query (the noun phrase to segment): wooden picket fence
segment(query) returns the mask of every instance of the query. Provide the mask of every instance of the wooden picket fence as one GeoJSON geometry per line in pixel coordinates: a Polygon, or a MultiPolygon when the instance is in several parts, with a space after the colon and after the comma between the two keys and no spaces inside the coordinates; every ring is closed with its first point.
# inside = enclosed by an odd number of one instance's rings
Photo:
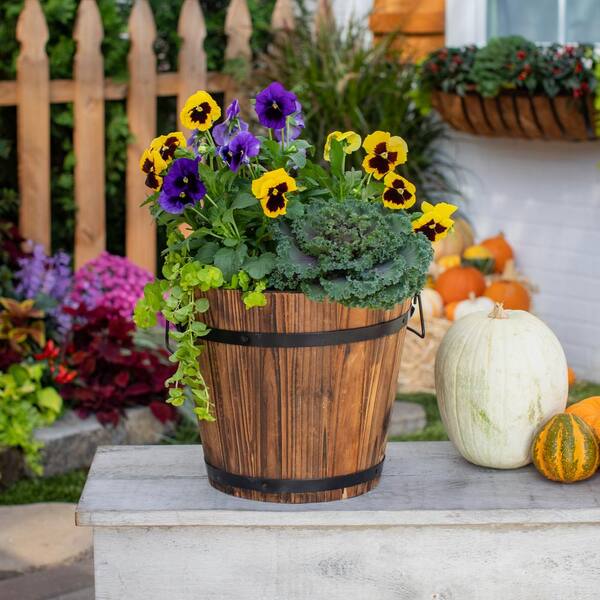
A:
{"type": "MultiPolygon", "coordinates": [[[[23,236],[42,244],[50,251],[51,231],[50,161],[50,103],[74,102],[74,191],[76,208],[75,249],[75,267],[80,266],[104,250],[106,238],[105,203],[105,137],[104,128],[105,100],[126,100],[128,121],[132,137],[127,149],[126,188],[126,255],[134,262],[154,273],[156,258],[156,231],[147,209],[139,206],[147,194],[139,168],[139,158],[148,141],[156,135],[157,97],[177,97],[178,112],[187,97],[198,89],[224,94],[226,104],[236,92],[235,81],[224,73],[207,71],[204,43],[207,31],[199,0],[184,0],[178,22],[178,33],[181,39],[177,72],[157,73],[153,44],[156,37],[155,22],[148,0],[135,0],[128,23],[130,46],[128,61],[129,78],[127,83],[119,83],[104,77],[102,48],[103,28],[96,0],[80,0],[73,36],[76,46],[72,80],[50,80],[48,58],[45,49],[48,38],[48,29],[39,0],[26,0],[18,21],[16,34],[20,45],[16,81],[0,81],[0,106],[17,106],[17,147],[20,201],[19,223],[23,236]]],[[[252,23],[246,0],[231,0],[224,23],[227,40],[224,59],[251,58],[252,23]]],[[[294,0],[277,0],[272,15],[272,32],[293,28],[294,23],[294,0]]],[[[319,0],[316,16],[317,22],[332,18],[329,0],[319,0]]]]}

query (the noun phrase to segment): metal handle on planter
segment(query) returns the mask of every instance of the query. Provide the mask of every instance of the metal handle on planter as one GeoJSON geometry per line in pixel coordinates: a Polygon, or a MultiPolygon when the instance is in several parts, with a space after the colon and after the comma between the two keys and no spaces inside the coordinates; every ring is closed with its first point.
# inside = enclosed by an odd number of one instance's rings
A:
{"type": "Polygon", "coordinates": [[[420,319],[420,332],[409,326],[406,328],[410,331],[422,339],[424,339],[426,335],[424,318],[421,297],[418,293],[413,300],[413,303],[411,311],[411,317],[414,312],[416,306],[418,306],[420,319]],[[416,305],[414,304],[416,299],[416,305]]]}

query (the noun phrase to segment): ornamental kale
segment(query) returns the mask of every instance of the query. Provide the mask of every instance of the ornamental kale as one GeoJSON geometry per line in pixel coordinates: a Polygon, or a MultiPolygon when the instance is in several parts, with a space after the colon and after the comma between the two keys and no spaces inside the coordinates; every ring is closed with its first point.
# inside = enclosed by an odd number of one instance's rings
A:
{"type": "Polygon", "coordinates": [[[273,224],[274,236],[277,243],[277,258],[274,269],[269,278],[270,286],[280,290],[300,290],[313,300],[320,301],[327,299],[349,306],[361,306],[371,308],[390,308],[417,293],[425,285],[426,273],[422,266],[429,263],[433,255],[431,245],[424,237],[414,235],[410,219],[404,212],[390,212],[380,205],[349,199],[342,202],[328,198],[315,201],[307,207],[273,224]]]}

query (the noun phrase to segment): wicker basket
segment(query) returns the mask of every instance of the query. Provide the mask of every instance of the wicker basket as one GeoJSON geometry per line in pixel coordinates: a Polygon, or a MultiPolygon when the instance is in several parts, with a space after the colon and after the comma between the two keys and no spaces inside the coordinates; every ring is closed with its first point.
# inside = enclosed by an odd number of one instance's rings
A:
{"type": "Polygon", "coordinates": [[[443,318],[433,318],[426,321],[426,335],[425,340],[413,335],[406,335],[402,358],[402,362],[398,380],[398,392],[404,393],[422,391],[435,393],[435,382],[434,371],[435,359],[438,349],[443,338],[453,322],[443,318]]]}
{"type": "Polygon", "coordinates": [[[494,98],[484,98],[479,93],[469,92],[465,96],[437,91],[432,96],[432,104],[442,117],[446,121],[455,129],[477,135],[529,139],[580,141],[589,141],[596,140],[595,125],[598,115],[594,108],[591,95],[579,99],[563,96],[551,97],[539,95],[530,95],[520,92],[504,92],[494,98]]]}

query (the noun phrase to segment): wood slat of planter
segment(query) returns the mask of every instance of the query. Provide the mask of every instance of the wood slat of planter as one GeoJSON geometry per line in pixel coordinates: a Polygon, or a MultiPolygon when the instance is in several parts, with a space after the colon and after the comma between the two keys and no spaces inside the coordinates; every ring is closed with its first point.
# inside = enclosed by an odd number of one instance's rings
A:
{"type": "Polygon", "coordinates": [[[77,159],[75,165],[75,200],[77,208],[75,238],[75,269],[98,256],[105,249],[106,235],[105,212],[105,132],[103,56],[101,52],[101,44],[103,37],[102,21],[95,0],[83,0],[79,6],[74,36],[78,46],[74,62],[74,149],[77,159]]]}
{"type": "MultiPolygon", "coordinates": [[[[215,406],[216,423],[202,422],[200,426],[205,453],[209,463],[226,471],[247,476],[280,479],[315,479],[348,474],[374,466],[383,459],[389,415],[394,396],[405,329],[399,333],[373,340],[345,345],[293,348],[255,348],[209,342],[201,363],[215,406]]],[[[410,309],[410,300],[390,311],[352,309],[333,303],[314,303],[301,294],[287,293],[269,293],[267,307],[247,312],[237,291],[220,291],[210,294],[211,307],[206,318],[210,326],[239,331],[295,333],[362,327],[390,320],[410,309]]],[[[363,493],[376,485],[376,480],[336,491],[275,495],[214,485],[227,493],[251,499],[294,503],[341,499],[363,493]]]]}

